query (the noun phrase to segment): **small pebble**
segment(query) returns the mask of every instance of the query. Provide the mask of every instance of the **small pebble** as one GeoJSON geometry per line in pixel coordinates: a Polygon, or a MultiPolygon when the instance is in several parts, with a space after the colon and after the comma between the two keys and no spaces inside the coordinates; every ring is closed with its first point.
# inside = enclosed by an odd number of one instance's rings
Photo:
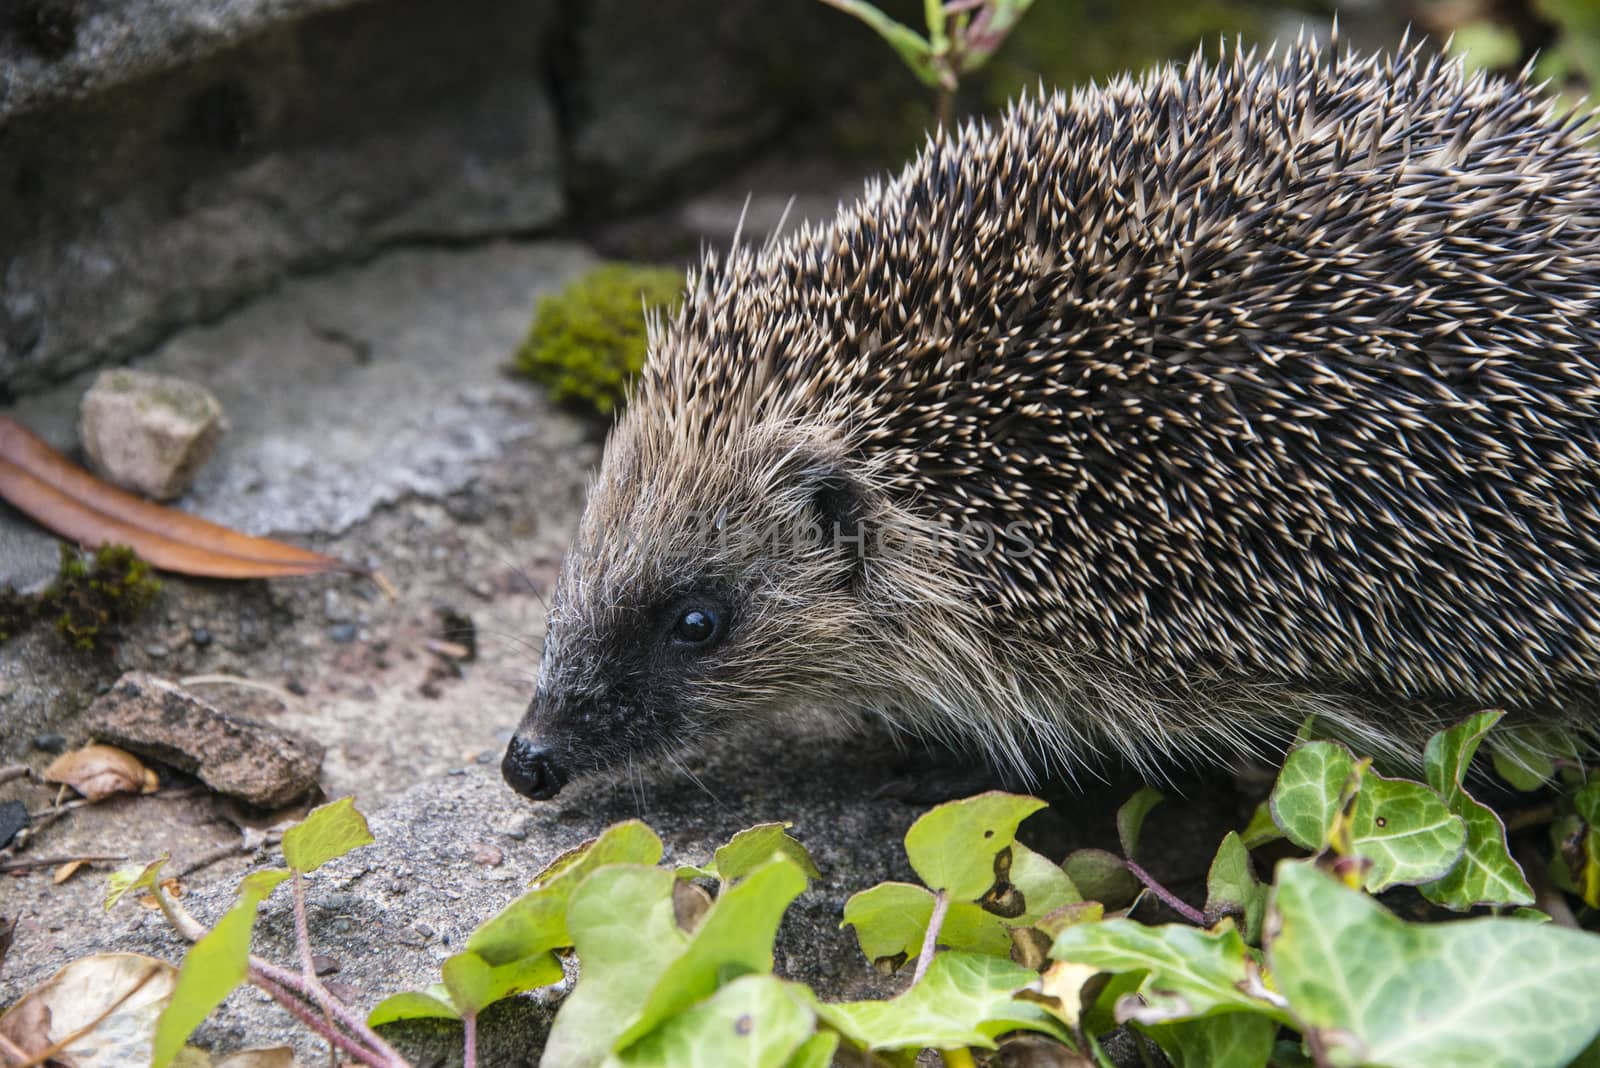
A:
{"type": "Polygon", "coordinates": [[[61,753],[66,749],[67,739],[63,734],[54,732],[47,732],[36,735],[32,740],[32,746],[37,750],[50,753],[61,753]]]}
{"type": "Polygon", "coordinates": [[[482,765],[492,765],[499,759],[500,754],[492,750],[484,750],[478,754],[475,759],[477,764],[482,765]]]}
{"type": "Polygon", "coordinates": [[[353,642],[357,636],[357,625],[353,622],[340,622],[329,626],[329,635],[334,642],[340,644],[347,644],[353,642]]]}
{"type": "Polygon", "coordinates": [[[201,626],[191,630],[191,641],[193,645],[200,648],[204,648],[210,645],[213,640],[211,633],[206,627],[201,626]]]}
{"type": "Polygon", "coordinates": [[[336,959],[322,954],[314,954],[312,958],[313,967],[316,975],[325,976],[336,973],[341,970],[341,965],[336,959]]]}
{"type": "Polygon", "coordinates": [[[153,658],[159,659],[164,658],[168,655],[168,650],[166,646],[156,643],[145,645],[145,650],[146,654],[153,658]]]}
{"type": "Polygon", "coordinates": [[[413,925],[413,930],[419,935],[425,939],[433,938],[436,930],[426,923],[418,923],[413,925]]]}

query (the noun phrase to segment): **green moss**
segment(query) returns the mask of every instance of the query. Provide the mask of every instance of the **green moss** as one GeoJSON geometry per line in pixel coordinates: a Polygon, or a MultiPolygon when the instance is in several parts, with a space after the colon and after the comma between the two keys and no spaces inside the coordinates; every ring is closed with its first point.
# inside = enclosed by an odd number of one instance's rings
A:
{"type": "Polygon", "coordinates": [[[643,365],[646,349],[645,307],[673,313],[681,300],[685,276],[679,270],[608,262],[576,280],[559,293],[540,299],[528,336],[515,356],[514,369],[547,387],[555,401],[591,413],[607,415],[623,402],[627,384],[643,365]]]}
{"type": "Polygon", "coordinates": [[[86,651],[99,649],[151,605],[162,585],[151,576],[149,565],[138,557],[132,549],[122,546],[106,546],[87,557],[63,542],[60,567],[55,581],[35,598],[25,598],[10,590],[0,597],[0,640],[19,630],[31,619],[50,620],[59,634],[75,646],[86,651]]]}

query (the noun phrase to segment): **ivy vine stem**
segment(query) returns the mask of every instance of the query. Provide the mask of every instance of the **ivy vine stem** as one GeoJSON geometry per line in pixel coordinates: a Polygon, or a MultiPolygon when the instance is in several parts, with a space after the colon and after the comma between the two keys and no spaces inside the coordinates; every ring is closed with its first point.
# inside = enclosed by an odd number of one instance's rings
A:
{"type": "MultiPolygon", "coordinates": [[[[313,973],[303,976],[251,954],[248,958],[247,978],[318,1035],[331,1042],[370,1068],[411,1068],[410,1064],[354,1011],[334,997],[313,973]],[[314,1010],[321,1008],[326,1015],[319,1019],[314,1010]]],[[[158,884],[150,887],[158,905],[171,926],[188,942],[194,943],[210,932],[158,884]]],[[[296,942],[309,948],[309,939],[304,926],[303,902],[297,902],[296,942]]]]}
{"type": "Polygon", "coordinates": [[[913,987],[920,983],[928,969],[936,952],[938,937],[950,904],[949,894],[945,891],[941,890],[937,892],[912,981],[913,987]]]}
{"type": "Polygon", "coordinates": [[[1206,922],[1203,913],[1184,902],[1159,882],[1131,857],[1126,857],[1122,860],[1128,870],[1153,894],[1187,922],[1199,927],[1206,927],[1206,922]]]}

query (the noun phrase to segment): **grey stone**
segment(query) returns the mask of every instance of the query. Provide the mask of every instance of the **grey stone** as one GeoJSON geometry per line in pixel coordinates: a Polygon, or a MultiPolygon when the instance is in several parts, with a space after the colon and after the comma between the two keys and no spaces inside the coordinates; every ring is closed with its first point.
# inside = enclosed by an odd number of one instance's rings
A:
{"type": "Polygon", "coordinates": [[[265,809],[278,808],[302,798],[315,789],[324,751],[323,746],[285,730],[226,714],[175,684],[141,672],[125,673],[108,693],[96,699],[88,711],[86,725],[95,737],[192,773],[216,791],[265,809]]]}
{"type": "Polygon", "coordinates": [[[219,401],[202,385],[181,379],[120,368],[103,371],[82,398],[79,415],[79,437],[92,468],[120,487],[163,501],[178,498],[210,456],[227,425],[219,401]]]}
{"type": "MultiPolygon", "coordinates": [[[[287,271],[359,256],[394,241],[472,238],[544,228],[563,215],[562,148],[541,62],[553,2],[393,0],[356,4],[319,0],[104,1],[80,20],[80,44],[58,62],[28,56],[9,74],[0,111],[0,248],[0,385],[19,391],[98,363],[120,361],[185,322],[210,316],[278,281],[287,271]]],[[[7,47],[15,56],[28,51],[9,34],[7,47]]]]}

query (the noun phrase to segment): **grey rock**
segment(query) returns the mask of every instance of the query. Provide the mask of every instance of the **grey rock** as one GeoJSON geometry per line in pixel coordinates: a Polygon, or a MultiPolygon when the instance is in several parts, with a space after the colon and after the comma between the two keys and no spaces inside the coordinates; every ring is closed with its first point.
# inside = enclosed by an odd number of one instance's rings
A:
{"type": "Polygon", "coordinates": [[[139,672],[128,672],[90,706],[85,725],[96,737],[192,773],[214,790],[262,808],[278,808],[307,796],[316,785],[324,751],[323,746],[285,730],[226,714],[173,683],[139,672]]]}
{"type": "Polygon", "coordinates": [[[226,426],[220,402],[204,386],[182,379],[124,369],[102,371],[82,399],[79,415],[79,437],[92,467],[117,486],[163,501],[178,498],[211,455],[226,426]]]}
{"type": "MultiPolygon", "coordinates": [[[[184,323],[211,316],[297,270],[355,257],[396,241],[472,238],[548,227],[564,213],[559,132],[541,62],[553,2],[390,0],[357,4],[332,0],[106,0],[79,19],[78,45],[54,64],[6,34],[0,57],[4,151],[0,151],[0,248],[0,384],[20,392],[88,366],[120,361],[184,323]]],[[[58,0],[21,0],[36,7],[58,0]]]]}

